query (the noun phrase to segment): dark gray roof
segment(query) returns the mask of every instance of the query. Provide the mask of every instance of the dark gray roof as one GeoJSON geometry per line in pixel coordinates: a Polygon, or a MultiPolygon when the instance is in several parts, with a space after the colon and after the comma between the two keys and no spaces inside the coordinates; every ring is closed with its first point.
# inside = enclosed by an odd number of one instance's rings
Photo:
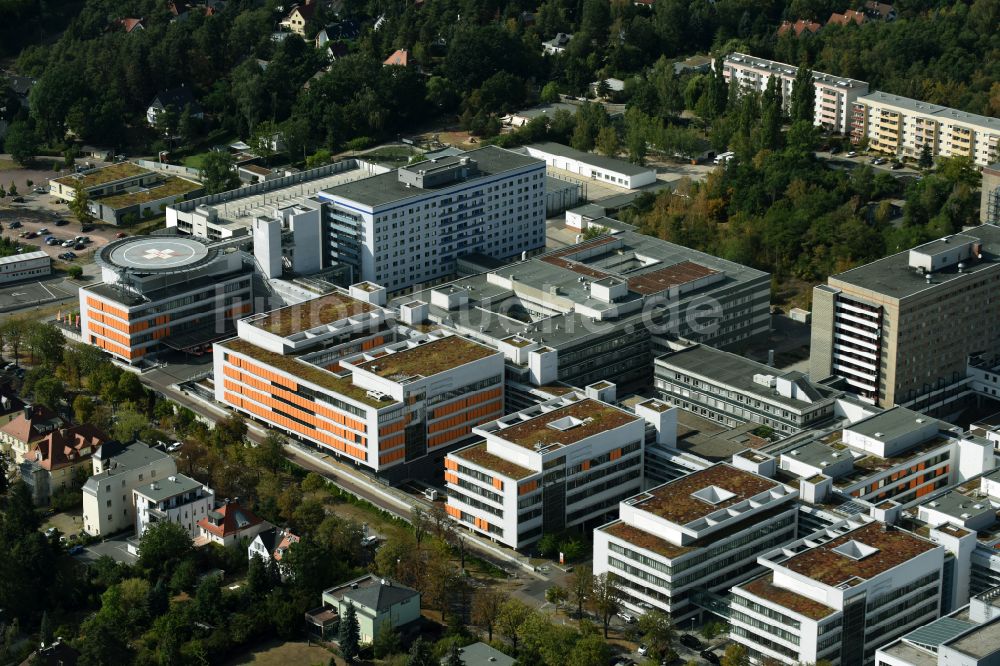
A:
{"type": "Polygon", "coordinates": [[[462,662],[465,666],[513,666],[515,659],[483,642],[477,642],[460,649],[460,655],[462,662]]]}
{"type": "Polygon", "coordinates": [[[264,547],[268,553],[273,554],[277,541],[277,535],[278,531],[276,527],[272,527],[260,532],[256,537],[260,539],[264,547]]]}
{"type": "Polygon", "coordinates": [[[972,628],[976,624],[951,617],[943,617],[918,628],[903,636],[904,640],[935,649],[942,644],[953,639],[972,628]]]}
{"type": "MultiPolygon", "coordinates": [[[[830,277],[830,287],[837,288],[839,283],[845,283],[861,289],[872,291],[891,299],[902,299],[956,280],[979,281],[984,271],[996,271],[1000,265],[1000,227],[987,224],[964,231],[961,235],[979,239],[982,244],[982,259],[966,262],[961,274],[955,265],[933,272],[931,283],[927,283],[926,278],[909,265],[909,249],[830,277]]],[[[920,247],[926,252],[926,247],[934,248],[933,242],[920,247]]]]}
{"type": "MultiPolygon", "coordinates": [[[[422,198],[434,194],[435,188],[425,189],[409,187],[399,181],[397,168],[386,173],[343,184],[324,190],[316,196],[323,200],[343,199],[372,208],[410,199],[422,198]]],[[[492,146],[488,146],[463,153],[460,157],[467,157],[477,162],[479,175],[467,179],[465,183],[473,182],[478,178],[502,173],[534,165],[542,166],[542,162],[532,157],[492,146]]],[[[450,156],[438,159],[438,164],[459,160],[459,156],[450,156]]],[[[460,183],[451,182],[439,189],[445,189],[460,183]]]]}
{"type": "Polygon", "coordinates": [[[417,591],[402,585],[388,581],[375,580],[372,584],[360,586],[356,589],[349,589],[343,594],[343,599],[350,601],[359,606],[379,612],[387,612],[391,607],[415,596],[420,596],[417,591]]]}
{"type": "Polygon", "coordinates": [[[552,142],[533,143],[530,147],[537,150],[575,160],[617,173],[634,176],[653,171],[648,167],[644,167],[617,159],[580,151],[565,145],[552,142]]]}

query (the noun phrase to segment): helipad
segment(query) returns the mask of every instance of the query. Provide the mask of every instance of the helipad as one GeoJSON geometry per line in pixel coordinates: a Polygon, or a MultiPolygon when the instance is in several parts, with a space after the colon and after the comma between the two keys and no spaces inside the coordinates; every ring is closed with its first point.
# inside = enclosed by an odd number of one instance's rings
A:
{"type": "Polygon", "coordinates": [[[178,237],[143,236],[123,239],[113,242],[103,248],[99,255],[101,262],[112,267],[131,269],[140,272],[170,272],[206,263],[212,259],[216,253],[201,242],[195,239],[178,237]]]}

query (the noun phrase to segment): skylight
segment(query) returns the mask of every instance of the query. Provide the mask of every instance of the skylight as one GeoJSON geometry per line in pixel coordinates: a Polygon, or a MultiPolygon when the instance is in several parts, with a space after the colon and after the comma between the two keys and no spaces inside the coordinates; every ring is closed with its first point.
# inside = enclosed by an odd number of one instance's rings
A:
{"type": "Polygon", "coordinates": [[[735,493],[713,485],[703,488],[691,494],[691,496],[710,504],[716,505],[735,497],[735,493]]]}
{"type": "Polygon", "coordinates": [[[833,551],[846,557],[856,560],[861,560],[880,551],[879,549],[860,542],[856,540],[851,540],[834,548],[833,551]]]}

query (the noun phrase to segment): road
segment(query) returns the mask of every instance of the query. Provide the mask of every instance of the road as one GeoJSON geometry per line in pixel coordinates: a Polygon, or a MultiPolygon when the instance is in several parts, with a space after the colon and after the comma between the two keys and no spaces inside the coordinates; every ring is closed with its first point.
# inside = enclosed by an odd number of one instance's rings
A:
{"type": "MultiPolygon", "coordinates": [[[[357,469],[338,460],[332,456],[315,451],[286,437],[290,442],[286,448],[286,458],[305,469],[319,473],[340,488],[396,516],[408,521],[413,507],[418,506],[426,510],[433,506],[430,502],[386,486],[357,469]]],[[[171,400],[189,409],[213,423],[229,415],[229,411],[212,402],[179,388],[176,368],[173,373],[164,368],[141,374],[142,381],[171,400]]],[[[468,547],[479,556],[509,571],[524,572],[540,581],[549,581],[549,577],[543,573],[534,571],[526,557],[486,540],[471,532],[462,534],[468,547]]],[[[269,430],[253,421],[248,421],[248,438],[255,443],[263,442],[269,430]]],[[[208,370],[211,366],[200,368],[198,363],[189,366],[191,376],[208,370]]]]}

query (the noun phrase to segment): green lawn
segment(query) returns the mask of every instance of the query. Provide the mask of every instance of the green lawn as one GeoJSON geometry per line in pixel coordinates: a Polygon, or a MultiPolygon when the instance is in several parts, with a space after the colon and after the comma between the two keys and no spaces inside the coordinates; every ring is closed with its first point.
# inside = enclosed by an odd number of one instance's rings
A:
{"type": "Polygon", "coordinates": [[[11,160],[4,159],[0,159],[0,171],[5,170],[11,170],[20,168],[18,164],[11,160]]]}
{"type": "Polygon", "coordinates": [[[200,169],[202,168],[202,163],[205,157],[211,153],[211,150],[186,157],[183,162],[183,166],[191,168],[200,169]]]}

